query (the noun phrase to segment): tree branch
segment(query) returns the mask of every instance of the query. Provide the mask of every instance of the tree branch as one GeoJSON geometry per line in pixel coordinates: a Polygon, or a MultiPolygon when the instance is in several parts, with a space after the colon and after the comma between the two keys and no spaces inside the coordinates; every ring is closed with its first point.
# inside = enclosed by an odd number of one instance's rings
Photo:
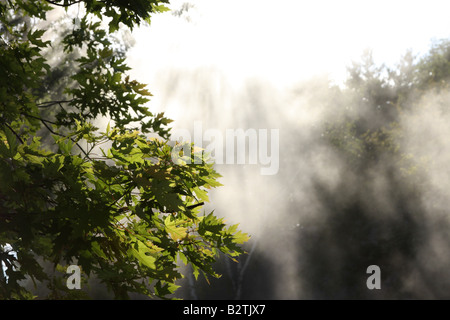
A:
{"type": "Polygon", "coordinates": [[[68,7],[75,4],[82,2],[82,0],[75,1],[67,4],[61,4],[51,0],[45,0],[49,3],[57,6],[64,7],[68,7]]]}
{"type": "MultiPolygon", "coordinates": [[[[57,123],[47,120],[31,115],[27,114],[28,113],[23,113],[23,115],[36,119],[41,121],[44,125],[51,133],[62,137],[66,137],[66,136],[60,133],[54,131],[47,123],[49,123],[57,125],[57,123]]],[[[77,146],[85,156],[87,158],[90,160],[91,160],[87,153],[84,150],[80,145],[78,145],[80,144],[71,138],[69,138],[72,142],[76,144],[77,146]]],[[[21,141],[23,144],[22,140],[21,141]]]]}
{"type": "Polygon", "coordinates": [[[68,103],[74,101],[72,100],[57,100],[53,101],[50,101],[38,104],[37,103],[37,107],[45,108],[50,107],[54,105],[58,104],[62,107],[61,103],[68,103]]]}
{"type": "MultiPolygon", "coordinates": [[[[46,120],[40,119],[41,121],[44,125],[51,133],[62,137],[67,137],[64,135],[54,131],[46,124],[46,120]]],[[[87,158],[91,160],[88,155],[84,150],[79,144],[79,143],[72,139],[73,138],[68,138],[74,143],[75,143],[85,156],[87,158]]]]}
{"type": "Polygon", "coordinates": [[[57,125],[58,124],[52,121],[43,119],[39,117],[34,116],[27,113],[22,113],[24,116],[33,118],[41,121],[42,122],[46,122],[48,123],[57,125]]]}
{"type": "Polygon", "coordinates": [[[196,208],[196,207],[204,205],[204,202],[202,202],[192,205],[185,207],[190,210],[196,208]]]}
{"type": "MultiPolygon", "coordinates": [[[[49,123],[57,125],[57,123],[34,116],[26,113],[21,113],[24,115],[41,121],[44,125],[51,133],[62,137],[66,137],[66,136],[60,133],[53,131],[53,129],[46,123],[49,123]]],[[[79,143],[72,139],[73,138],[68,138],[74,143],[75,143],[85,156],[87,158],[90,160],[92,160],[84,150],[79,144],[79,143]]],[[[23,145],[23,142],[17,134],[8,126],[13,133],[15,133],[22,143],[23,145]]]]}
{"type": "Polygon", "coordinates": [[[4,124],[18,139],[21,143],[22,144],[24,144],[24,142],[21,138],[19,134],[18,134],[5,122],[4,124]]]}

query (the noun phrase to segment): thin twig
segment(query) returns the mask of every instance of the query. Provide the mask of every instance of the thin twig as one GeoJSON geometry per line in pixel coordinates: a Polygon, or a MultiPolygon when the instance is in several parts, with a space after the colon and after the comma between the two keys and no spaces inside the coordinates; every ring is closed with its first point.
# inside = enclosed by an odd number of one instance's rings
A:
{"type": "Polygon", "coordinates": [[[51,124],[58,125],[58,124],[54,122],[49,120],[43,119],[39,117],[34,116],[26,113],[21,113],[27,117],[30,117],[41,121],[42,122],[46,122],[51,124]]]}
{"type": "Polygon", "coordinates": [[[22,143],[20,144],[24,144],[24,142],[21,138],[20,135],[19,135],[6,123],[3,124],[18,138],[18,140],[22,143]]]}
{"type": "Polygon", "coordinates": [[[45,0],[49,3],[57,6],[64,7],[68,7],[75,4],[82,2],[82,0],[75,1],[67,4],[61,4],[51,0],[45,0]]]}
{"type": "Polygon", "coordinates": [[[188,206],[187,205],[187,209],[191,209],[189,210],[196,208],[196,207],[204,205],[204,202],[201,202],[196,204],[188,206]]]}
{"type": "MultiPolygon", "coordinates": [[[[59,133],[52,130],[47,124],[45,120],[41,119],[40,119],[41,121],[48,130],[53,134],[63,137],[68,138],[65,135],[59,133]]],[[[85,156],[87,158],[90,160],[91,160],[87,153],[84,150],[79,144],[79,143],[74,140],[71,138],[69,138],[73,143],[75,143],[85,156]]]]}
{"type": "Polygon", "coordinates": [[[74,101],[72,100],[56,100],[54,101],[50,101],[38,104],[37,103],[37,107],[44,107],[42,108],[50,107],[54,105],[59,104],[61,107],[61,103],[68,103],[74,101]]]}

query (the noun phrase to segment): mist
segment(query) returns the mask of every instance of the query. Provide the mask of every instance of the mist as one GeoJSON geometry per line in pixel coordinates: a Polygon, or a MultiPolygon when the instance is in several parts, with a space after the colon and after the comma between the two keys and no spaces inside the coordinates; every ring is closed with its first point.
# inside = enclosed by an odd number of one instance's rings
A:
{"type": "MultiPolygon", "coordinates": [[[[426,3],[415,1],[314,1],[314,5],[303,1],[231,1],[209,0],[205,1],[172,1],[172,11],[153,17],[151,25],[134,30],[126,45],[133,46],[127,53],[131,76],[140,82],[146,83],[153,96],[149,106],[152,113],[162,112],[173,120],[173,140],[188,136],[196,145],[213,151],[222,186],[210,192],[210,201],[203,209],[208,213],[212,211],[251,235],[251,239],[245,246],[247,253],[239,258],[239,263],[222,259],[215,265],[222,278],[196,281],[187,266],[176,297],[193,299],[450,299],[450,239],[449,202],[450,118],[448,85],[413,89],[407,81],[378,83],[392,71],[402,70],[402,77],[412,70],[395,65],[410,48],[420,60],[428,51],[434,39],[450,39],[450,21],[444,8],[445,1],[430,0],[426,3]],[[360,57],[368,47],[374,64],[368,69],[379,78],[357,78],[365,72],[355,72],[365,64],[360,57]],[[381,271],[381,289],[369,289],[367,267],[377,265],[381,271]]],[[[91,288],[95,298],[110,298],[93,279],[91,288]]],[[[101,119],[96,125],[104,128],[109,119],[101,119]]]]}
{"type": "Polygon", "coordinates": [[[449,298],[450,282],[447,271],[450,266],[449,199],[449,98],[449,92],[430,89],[424,94],[408,97],[407,108],[394,116],[402,134],[393,134],[392,144],[397,146],[396,155],[380,153],[361,161],[364,152],[352,136],[340,138],[350,151],[351,158],[332,143],[335,138],[329,128],[357,119],[359,126],[354,130],[367,130],[392,120],[392,111],[377,113],[376,101],[359,101],[345,82],[349,75],[346,69],[370,46],[376,65],[394,65],[409,48],[420,56],[427,52],[432,39],[449,37],[450,31],[446,18],[435,17],[434,26],[427,29],[416,23],[431,11],[437,15],[442,2],[418,6],[417,2],[375,3],[344,1],[336,3],[325,2],[307,7],[303,2],[296,6],[288,2],[276,3],[279,9],[257,2],[233,3],[220,1],[200,2],[173,2],[173,12],[154,19],[149,29],[143,28],[134,33],[136,44],[127,55],[136,78],[147,83],[154,96],[151,103],[152,110],[163,111],[174,120],[174,130],[189,131],[194,138],[195,124],[201,123],[203,129],[225,135],[226,130],[278,129],[278,170],[272,174],[261,175],[261,159],[255,162],[216,164],[223,186],[210,193],[211,202],[204,208],[228,219],[229,224],[239,223],[241,229],[253,236],[238,264],[223,259],[216,265],[222,277],[209,283],[187,276],[178,295],[187,299],[422,299],[449,298]],[[381,271],[381,290],[369,290],[366,284],[369,265],[378,265],[381,271]],[[391,21],[384,24],[378,18],[398,16],[399,11],[405,13],[402,28],[391,21]]]}

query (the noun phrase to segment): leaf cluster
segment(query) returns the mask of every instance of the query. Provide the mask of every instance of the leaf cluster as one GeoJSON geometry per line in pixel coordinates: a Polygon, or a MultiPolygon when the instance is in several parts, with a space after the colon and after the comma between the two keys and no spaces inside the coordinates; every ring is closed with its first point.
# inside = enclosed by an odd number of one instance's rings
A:
{"type": "Polygon", "coordinates": [[[132,28],[149,19],[151,14],[165,10],[166,0],[156,1],[87,0],[83,1],[0,1],[0,21],[8,36],[3,37],[0,44],[0,243],[0,261],[7,268],[0,275],[0,298],[35,298],[21,283],[30,278],[35,284],[46,283],[50,292],[48,298],[79,298],[84,296],[63,288],[61,277],[45,273],[41,261],[50,262],[60,274],[64,264],[77,264],[82,267],[84,277],[96,276],[118,298],[127,298],[130,292],[165,298],[177,290],[176,281],[181,278],[179,261],[192,265],[196,275],[219,276],[212,267],[221,252],[232,259],[243,252],[239,245],[248,240],[248,236],[237,229],[237,225],[228,226],[212,213],[200,213],[201,206],[208,201],[208,190],[220,186],[219,177],[207,155],[200,153],[182,154],[181,159],[192,159],[188,161],[173,162],[173,147],[168,141],[170,120],[161,113],[154,115],[145,105],[151,96],[145,85],[132,79],[126,74],[129,69],[123,56],[117,55],[111,40],[111,33],[118,29],[120,23],[132,28]],[[86,15],[73,24],[62,40],[65,55],[77,56],[69,75],[70,82],[59,99],[48,99],[56,95],[42,89],[42,85],[55,72],[45,52],[51,43],[43,40],[46,30],[13,22],[17,16],[45,19],[46,13],[52,9],[50,5],[66,7],[76,3],[85,5],[86,15]],[[109,117],[110,121],[105,131],[100,131],[93,122],[100,117],[109,117]],[[54,137],[52,143],[43,143],[42,131],[54,137]],[[110,17],[108,30],[103,29],[101,20],[110,17]]]}

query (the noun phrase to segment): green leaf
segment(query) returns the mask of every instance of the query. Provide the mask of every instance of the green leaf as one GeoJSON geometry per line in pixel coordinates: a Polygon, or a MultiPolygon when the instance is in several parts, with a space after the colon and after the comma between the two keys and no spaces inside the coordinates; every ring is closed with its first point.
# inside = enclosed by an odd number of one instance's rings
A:
{"type": "Polygon", "coordinates": [[[208,232],[219,235],[223,229],[225,225],[222,220],[222,219],[217,218],[211,211],[211,213],[201,219],[198,230],[199,234],[204,235],[208,232]]]}
{"type": "Polygon", "coordinates": [[[160,297],[164,297],[173,294],[180,286],[173,284],[175,283],[170,283],[163,281],[158,281],[155,285],[155,294],[160,297]]]}
{"type": "Polygon", "coordinates": [[[198,187],[196,187],[193,189],[196,195],[199,199],[200,200],[205,202],[209,202],[209,198],[207,192],[203,190],[198,187]]]}
{"type": "Polygon", "coordinates": [[[243,231],[237,231],[233,236],[234,239],[237,244],[242,244],[250,240],[250,236],[248,234],[241,232],[243,231]]]}
{"type": "Polygon", "coordinates": [[[174,220],[172,220],[171,216],[167,216],[164,222],[165,226],[165,230],[169,233],[170,237],[175,241],[179,241],[183,239],[187,236],[187,229],[188,228],[184,227],[177,226],[177,222],[174,220]]]}
{"type": "Polygon", "coordinates": [[[184,264],[186,265],[188,264],[188,260],[186,256],[183,252],[179,251],[181,252],[178,253],[179,257],[184,264]]]}
{"type": "Polygon", "coordinates": [[[19,144],[18,141],[18,140],[14,133],[13,134],[9,128],[6,128],[6,129],[4,132],[6,136],[9,148],[9,157],[13,158],[17,153],[17,149],[19,144]]]}
{"type": "Polygon", "coordinates": [[[46,31],[46,30],[43,29],[41,30],[38,29],[33,32],[30,31],[27,36],[29,41],[33,44],[39,47],[43,47],[50,43],[50,41],[43,42],[43,41],[39,39],[43,36],[46,31]]]}
{"type": "Polygon", "coordinates": [[[68,139],[67,139],[58,143],[58,145],[62,153],[62,154],[66,155],[70,155],[71,153],[72,147],[73,149],[73,144],[72,140],[68,139]]]}
{"type": "Polygon", "coordinates": [[[135,258],[137,258],[140,263],[146,266],[151,269],[156,269],[155,263],[156,259],[157,258],[153,255],[154,253],[145,244],[138,240],[137,241],[137,249],[134,247],[131,248],[132,254],[133,254],[135,258]]]}
{"type": "Polygon", "coordinates": [[[109,120],[106,128],[106,135],[109,136],[110,130],[110,122],[109,120]]]}
{"type": "Polygon", "coordinates": [[[206,182],[206,183],[212,187],[219,187],[224,185],[222,184],[216,180],[212,178],[203,177],[200,179],[206,182]]]}
{"type": "Polygon", "coordinates": [[[107,260],[108,258],[104,252],[101,248],[98,242],[97,241],[93,241],[91,244],[91,248],[94,253],[102,258],[107,260]]]}
{"type": "Polygon", "coordinates": [[[193,274],[196,280],[198,280],[199,273],[199,269],[194,263],[192,266],[193,270],[193,274]]]}

